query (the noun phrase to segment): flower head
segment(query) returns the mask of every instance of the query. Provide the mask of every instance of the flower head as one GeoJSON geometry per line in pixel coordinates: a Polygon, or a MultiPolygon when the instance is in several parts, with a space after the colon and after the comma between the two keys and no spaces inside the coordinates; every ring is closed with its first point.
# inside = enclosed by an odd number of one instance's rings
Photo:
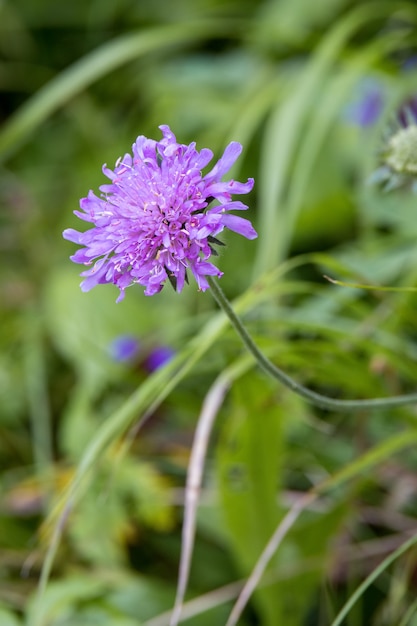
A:
{"type": "Polygon", "coordinates": [[[249,220],[230,214],[231,210],[244,210],[249,208],[241,202],[232,200],[232,195],[249,193],[255,183],[251,178],[245,183],[221,180],[240,155],[243,146],[234,141],[228,145],[223,155],[210,172],[203,175],[202,170],[212,160],[213,154],[209,149],[196,150],[194,142],[189,145],[178,144],[169,126],[160,126],[164,138],[158,142],[140,135],[132,147],[133,155],[127,154],[116,162],[114,171],[103,165],[103,171],[111,182],[100,187],[101,195],[97,196],[92,191],[79,202],[81,210],[74,213],[81,219],[95,225],[84,233],[66,228],[63,237],[82,246],[71,258],[74,262],[92,266],[81,274],[84,278],[80,288],[87,291],[99,284],[110,283],[117,285],[120,291],[118,301],[122,300],[127,287],[138,282],[145,287],[145,295],[153,295],[161,291],[168,278],[179,293],[188,279],[187,270],[191,270],[201,291],[208,289],[207,275],[222,276],[222,272],[207,259],[217,254],[213,246],[222,243],[216,238],[226,227],[250,239],[258,237],[249,220]]]}
{"type": "Polygon", "coordinates": [[[129,335],[120,335],[113,340],[108,347],[109,354],[114,361],[119,362],[129,362],[136,358],[140,350],[140,344],[136,337],[129,335]]]}
{"type": "Polygon", "coordinates": [[[386,151],[386,163],[394,172],[415,175],[417,174],[417,125],[411,125],[398,131],[390,139],[386,151]]]}
{"type": "Polygon", "coordinates": [[[380,158],[381,164],[373,173],[370,178],[370,182],[383,185],[383,190],[388,191],[399,188],[410,188],[415,194],[417,191],[417,128],[415,111],[408,102],[399,111],[397,118],[392,122],[389,130],[386,134],[385,142],[380,151],[380,158]]]}
{"type": "Polygon", "coordinates": [[[155,371],[160,368],[172,359],[175,355],[175,351],[171,348],[167,346],[158,346],[151,351],[148,355],[145,360],[145,368],[151,373],[155,371]]]}

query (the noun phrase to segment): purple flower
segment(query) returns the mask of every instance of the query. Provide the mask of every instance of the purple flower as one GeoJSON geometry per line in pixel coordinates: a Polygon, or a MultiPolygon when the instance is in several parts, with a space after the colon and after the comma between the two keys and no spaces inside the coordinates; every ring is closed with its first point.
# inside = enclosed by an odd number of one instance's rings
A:
{"type": "Polygon", "coordinates": [[[167,346],[160,346],[155,348],[150,352],[145,361],[145,367],[148,372],[152,372],[158,369],[173,358],[175,355],[175,351],[167,346]]]}
{"type": "Polygon", "coordinates": [[[378,119],[383,109],[384,99],[384,95],[382,85],[375,81],[367,80],[360,87],[360,93],[358,98],[348,106],[346,111],[347,119],[352,123],[363,127],[372,126],[378,119]]]}
{"type": "Polygon", "coordinates": [[[245,183],[220,181],[241,154],[242,146],[236,142],[231,142],[212,170],[203,176],[201,170],[212,160],[213,154],[209,149],[196,150],[194,142],[189,145],[178,144],[174,135],[168,126],[162,125],[163,139],[158,142],[139,135],[132,148],[134,156],[127,154],[116,162],[114,171],[103,165],[103,171],[112,183],[100,186],[100,198],[91,191],[80,202],[81,211],[74,211],[80,219],[93,223],[94,227],[82,233],[72,229],[65,229],[63,237],[82,246],[71,258],[75,262],[91,267],[80,274],[84,277],[81,287],[85,292],[99,284],[113,283],[121,290],[117,302],[123,299],[126,287],[136,283],[145,286],[145,294],[150,296],[160,292],[168,278],[179,293],[188,280],[187,269],[192,272],[201,291],[208,289],[207,275],[222,276],[222,272],[208,260],[216,252],[213,246],[222,243],[216,238],[225,227],[250,239],[258,237],[249,220],[228,213],[233,210],[244,210],[249,208],[240,201],[232,201],[232,194],[245,194],[252,190],[254,182],[251,178],[245,183]],[[208,208],[214,199],[217,204],[208,208]]]}
{"type": "Polygon", "coordinates": [[[131,361],[138,355],[140,348],[140,343],[133,335],[120,335],[111,342],[108,348],[110,356],[114,361],[123,362],[131,361]]]}

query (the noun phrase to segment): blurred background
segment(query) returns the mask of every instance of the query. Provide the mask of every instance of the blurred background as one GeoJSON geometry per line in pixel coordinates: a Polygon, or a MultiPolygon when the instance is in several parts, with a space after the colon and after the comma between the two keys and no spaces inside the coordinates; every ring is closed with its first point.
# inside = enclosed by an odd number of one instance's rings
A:
{"type": "MultiPolygon", "coordinates": [[[[159,124],[169,124],[180,143],[197,142],[197,148],[210,147],[218,159],[230,140],[241,141],[244,152],[232,172],[236,179],[256,178],[247,213],[260,234],[254,242],[230,233],[218,263],[224,273],[222,288],[236,303],[257,343],[295,379],[331,397],[360,398],[412,392],[417,387],[416,295],[411,291],[364,291],[330,284],[322,275],[348,282],[417,288],[416,203],[412,180],[387,172],[384,187],[376,183],[384,148],[392,133],[411,124],[417,107],[416,4],[396,1],[310,0],[75,0],[65,3],[48,0],[3,0],[0,4],[0,273],[1,284],[0,363],[0,622],[2,626],[168,625],[165,613],[173,606],[180,553],[185,480],[193,434],[206,394],[221,373],[228,373],[229,385],[211,437],[198,516],[197,537],[187,599],[194,598],[187,625],[225,624],[238,591],[284,512],[308,490],[328,479],[335,486],[294,524],[239,623],[243,625],[329,626],[359,583],[417,530],[416,407],[342,414],[317,410],[271,381],[248,360],[237,337],[217,316],[211,293],[199,294],[194,283],[179,295],[167,286],[160,295],[147,299],[140,287],[128,289],[126,300],[116,305],[117,287],[103,286],[82,294],[78,268],[68,260],[75,246],[62,238],[63,228],[80,226],[73,213],[82,197],[106,181],[100,168],[128,152],[138,134],[160,139],[159,124]],[[36,595],[40,572],[62,510],[66,514],[49,581],[41,596],[36,595]],[[76,503],[64,495],[77,479],[76,503]],[[78,465],[92,445],[89,466],[78,465]],[[149,420],[141,430],[133,428],[145,414],[149,420]]],[[[410,551],[393,563],[362,593],[344,622],[348,626],[417,626],[416,552],[410,551]]]]}

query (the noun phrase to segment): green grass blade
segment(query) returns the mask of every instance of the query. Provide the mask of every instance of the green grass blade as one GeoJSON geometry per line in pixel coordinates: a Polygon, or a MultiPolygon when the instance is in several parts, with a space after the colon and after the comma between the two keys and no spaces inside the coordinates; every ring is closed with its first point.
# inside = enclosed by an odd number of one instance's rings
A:
{"type": "MultiPolygon", "coordinates": [[[[302,499],[292,507],[278,525],[257,561],[236,602],[228,619],[227,626],[235,626],[239,619],[252,594],[259,584],[268,564],[277,551],[283,540],[301,513],[320,495],[343,484],[354,477],[361,475],[393,454],[411,445],[417,441],[417,432],[413,430],[407,430],[376,446],[356,460],[304,495],[302,499]]],[[[408,549],[412,543],[406,542],[401,553],[395,552],[393,560],[408,549]]],[[[358,590],[352,605],[362,592],[361,586],[358,590]]],[[[417,534],[410,542],[417,543],[417,534]]],[[[348,609],[343,613],[342,620],[348,611],[351,605],[350,603],[348,609]]],[[[337,626],[341,622],[335,622],[330,626],[337,626]]],[[[389,557],[384,562],[388,561],[389,557]]]]}
{"type": "Polygon", "coordinates": [[[417,534],[416,534],[405,542],[397,549],[387,557],[383,561],[380,565],[376,567],[366,579],[362,582],[349,599],[330,626],[340,626],[343,620],[348,614],[350,610],[370,585],[398,558],[405,553],[412,547],[417,544],[417,534]]]}
{"type": "Polygon", "coordinates": [[[97,80],[136,58],[155,51],[167,50],[177,45],[185,46],[205,38],[227,32],[231,35],[236,32],[236,21],[232,24],[224,20],[218,22],[208,20],[201,22],[166,25],[121,36],[95,50],[73,64],[48,83],[26,102],[4,125],[0,135],[0,159],[4,157],[23,142],[44,121],[61,106],[97,80]]]}
{"type": "MultiPolygon", "coordinates": [[[[377,13],[373,4],[367,4],[357,7],[342,18],[324,38],[309,62],[296,78],[295,84],[286,100],[278,105],[267,125],[264,140],[259,188],[260,210],[259,234],[263,244],[259,249],[254,270],[254,277],[275,266],[277,261],[282,254],[277,243],[281,238],[282,225],[286,223],[287,217],[284,205],[284,201],[291,165],[296,155],[297,148],[301,140],[310,111],[314,107],[326,80],[333,68],[336,60],[349,39],[362,27],[368,23],[392,15],[392,3],[379,3],[377,13]]],[[[403,4],[404,16],[415,19],[415,9],[412,5],[403,4]]],[[[289,245],[286,240],[283,245],[289,245]]]]}
{"type": "MultiPolygon", "coordinates": [[[[215,315],[178,355],[163,368],[147,378],[144,382],[119,409],[104,422],[94,438],[87,447],[79,464],[74,478],[66,491],[62,496],[50,518],[58,521],[54,525],[51,539],[44,562],[41,575],[37,600],[34,612],[35,617],[32,626],[41,626],[44,622],[42,599],[51,571],[67,515],[77,501],[86,485],[89,474],[109,445],[127,429],[133,420],[157,407],[176,385],[187,375],[227,328],[229,322],[224,314],[220,313],[215,315]]],[[[270,278],[263,285],[248,291],[236,302],[236,310],[241,313],[247,311],[257,303],[260,297],[264,297],[275,284],[270,278]]]]}

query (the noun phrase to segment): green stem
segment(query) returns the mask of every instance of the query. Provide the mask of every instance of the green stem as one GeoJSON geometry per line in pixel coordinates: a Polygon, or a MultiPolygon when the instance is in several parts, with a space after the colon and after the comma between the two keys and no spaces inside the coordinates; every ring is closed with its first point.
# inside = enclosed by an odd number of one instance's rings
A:
{"type": "Polygon", "coordinates": [[[417,402],[417,393],[408,394],[391,397],[356,400],[340,400],[331,398],[311,390],[299,383],[274,364],[261,352],[236,314],[227,298],[215,279],[209,276],[208,279],[213,296],[219,306],[227,316],[247,349],[254,357],[263,370],[292,391],[320,408],[341,412],[346,411],[357,411],[366,409],[398,407],[417,402]]]}

